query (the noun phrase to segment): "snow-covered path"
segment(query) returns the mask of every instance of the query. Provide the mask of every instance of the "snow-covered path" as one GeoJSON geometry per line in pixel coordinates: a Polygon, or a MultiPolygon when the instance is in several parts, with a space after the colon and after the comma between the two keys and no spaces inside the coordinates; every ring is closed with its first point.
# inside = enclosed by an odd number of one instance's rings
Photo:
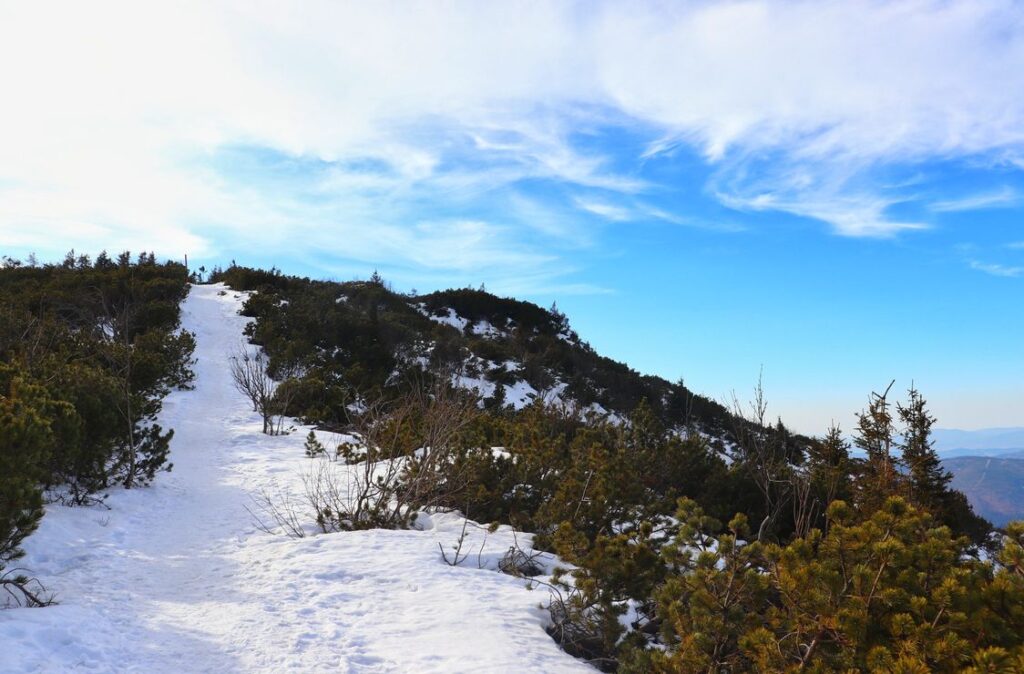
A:
{"type": "MultiPolygon", "coordinates": [[[[427,531],[368,531],[293,539],[259,532],[246,508],[253,490],[277,484],[295,484],[308,462],[302,451],[305,429],[274,439],[261,434],[258,419],[231,384],[226,355],[240,343],[245,319],[237,315],[238,296],[218,286],[195,286],[184,306],[183,324],[197,336],[196,390],[171,394],[165,403],[161,424],[176,429],[172,445],[173,472],[161,474],[152,488],[113,492],[109,509],[50,507],[39,531],[27,540],[24,564],[58,597],[59,606],[0,611],[0,672],[186,672],[315,671],[350,672],[547,672],[594,671],[563,653],[543,631],[545,591],[528,591],[521,580],[470,565],[454,569],[440,562],[437,541],[448,545],[458,534],[461,520],[452,514],[427,518],[427,531]]],[[[509,541],[499,531],[486,550],[504,551],[509,541]]]]}

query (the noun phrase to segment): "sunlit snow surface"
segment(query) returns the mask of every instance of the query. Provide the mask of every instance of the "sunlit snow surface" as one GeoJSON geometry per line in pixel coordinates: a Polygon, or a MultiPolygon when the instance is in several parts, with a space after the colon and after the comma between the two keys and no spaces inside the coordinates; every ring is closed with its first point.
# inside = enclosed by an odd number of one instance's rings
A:
{"type": "MultiPolygon", "coordinates": [[[[449,548],[462,529],[462,518],[450,513],[423,518],[424,531],[375,531],[331,534],[295,539],[259,532],[246,508],[254,490],[280,485],[296,488],[309,462],[302,450],[307,428],[298,427],[288,436],[272,438],[260,434],[260,421],[232,387],[227,366],[228,353],[239,344],[246,319],[237,315],[240,298],[217,285],[193,287],[184,307],[184,326],[197,335],[196,390],[173,393],[166,401],[160,424],[176,429],[172,445],[173,472],[161,474],[152,488],[111,492],[108,509],[50,506],[39,531],[26,541],[27,556],[20,562],[57,595],[59,606],[0,611],[0,672],[490,672],[549,672],[594,671],[561,651],[545,633],[547,591],[526,589],[524,581],[477,565],[477,553],[484,532],[471,526],[470,557],[459,569],[442,562],[437,542],[449,548]]],[[[505,529],[489,536],[479,563],[491,568],[513,540],[505,529]]]]}

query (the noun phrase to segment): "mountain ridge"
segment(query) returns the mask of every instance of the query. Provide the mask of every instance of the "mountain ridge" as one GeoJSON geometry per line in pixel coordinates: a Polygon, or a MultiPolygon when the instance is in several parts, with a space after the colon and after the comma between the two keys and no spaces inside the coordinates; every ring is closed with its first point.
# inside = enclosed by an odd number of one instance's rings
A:
{"type": "Polygon", "coordinates": [[[1024,452],[1024,427],[1007,426],[968,430],[944,428],[937,428],[932,431],[936,449],[943,457],[962,456],[993,456],[1006,454],[1012,452],[1024,452]]]}
{"type": "MultiPolygon", "coordinates": [[[[482,289],[462,288],[435,291],[421,295],[398,293],[376,276],[367,281],[323,281],[287,276],[276,270],[264,271],[235,266],[211,273],[210,281],[222,281],[237,291],[254,291],[242,311],[255,320],[247,336],[269,352],[271,372],[288,366],[289,362],[302,361],[313,379],[329,392],[300,391],[296,397],[300,416],[327,424],[342,424],[345,420],[327,410],[345,408],[338,401],[381,389],[426,372],[448,372],[457,386],[477,389],[485,407],[519,409],[537,399],[576,407],[576,411],[616,421],[625,418],[644,400],[667,428],[700,433],[724,452],[738,420],[724,404],[658,376],[642,374],[623,363],[599,354],[573,330],[566,316],[555,307],[548,310],[529,302],[494,295],[482,289]]],[[[793,434],[794,442],[808,442],[807,438],[793,434]]]]}

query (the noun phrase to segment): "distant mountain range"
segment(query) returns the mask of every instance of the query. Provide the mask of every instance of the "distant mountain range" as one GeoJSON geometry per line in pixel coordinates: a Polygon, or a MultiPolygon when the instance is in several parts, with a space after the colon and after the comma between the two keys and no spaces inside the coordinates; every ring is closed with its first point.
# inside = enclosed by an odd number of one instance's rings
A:
{"type": "Polygon", "coordinates": [[[989,428],[969,431],[956,429],[934,429],[933,434],[936,449],[942,457],[967,456],[1011,456],[1024,457],[1024,427],[1005,427],[1001,428],[989,428]]]}
{"type": "Polygon", "coordinates": [[[966,495],[977,513],[998,526],[1004,526],[1009,520],[1024,519],[1024,427],[1002,427],[969,431],[956,429],[936,429],[933,434],[936,449],[942,458],[944,466],[954,474],[953,486],[966,495]]]}

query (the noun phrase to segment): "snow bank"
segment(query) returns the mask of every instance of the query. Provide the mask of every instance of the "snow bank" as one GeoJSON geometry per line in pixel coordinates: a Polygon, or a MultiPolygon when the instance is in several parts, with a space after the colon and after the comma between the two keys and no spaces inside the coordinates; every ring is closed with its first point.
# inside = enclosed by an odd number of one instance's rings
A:
{"type": "Polygon", "coordinates": [[[264,487],[294,489],[309,461],[302,452],[307,427],[296,427],[289,436],[271,437],[260,434],[260,421],[231,385],[226,356],[237,346],[246,320],[236,314],[242,297],[219,286],[195,286],[184,305],[184,325],[197,334],[196,390],[170,395],[160,421],[176,431],[172,446],[173,473],[160,475],[152,488],[112,492],[108,509],[50,506],[39,531],[27,540],[24,563],[61,601],[52,608],[0,610],[0,672],[314,672],[565,672],[594,670],[564,653],[545,633],[547,592],[527,589],[524,581],[492,570],[514,539],[507,527],[489,535],[481,553],[484,530],[467,526],[468,559],[457,569],[442,562],[438,542],[449,550],[462,531],[463,519],[454,513],[421,517],[422,531],[364,531],[293,539],[260,532],[246,508],[252,493],[264,487]]]}

